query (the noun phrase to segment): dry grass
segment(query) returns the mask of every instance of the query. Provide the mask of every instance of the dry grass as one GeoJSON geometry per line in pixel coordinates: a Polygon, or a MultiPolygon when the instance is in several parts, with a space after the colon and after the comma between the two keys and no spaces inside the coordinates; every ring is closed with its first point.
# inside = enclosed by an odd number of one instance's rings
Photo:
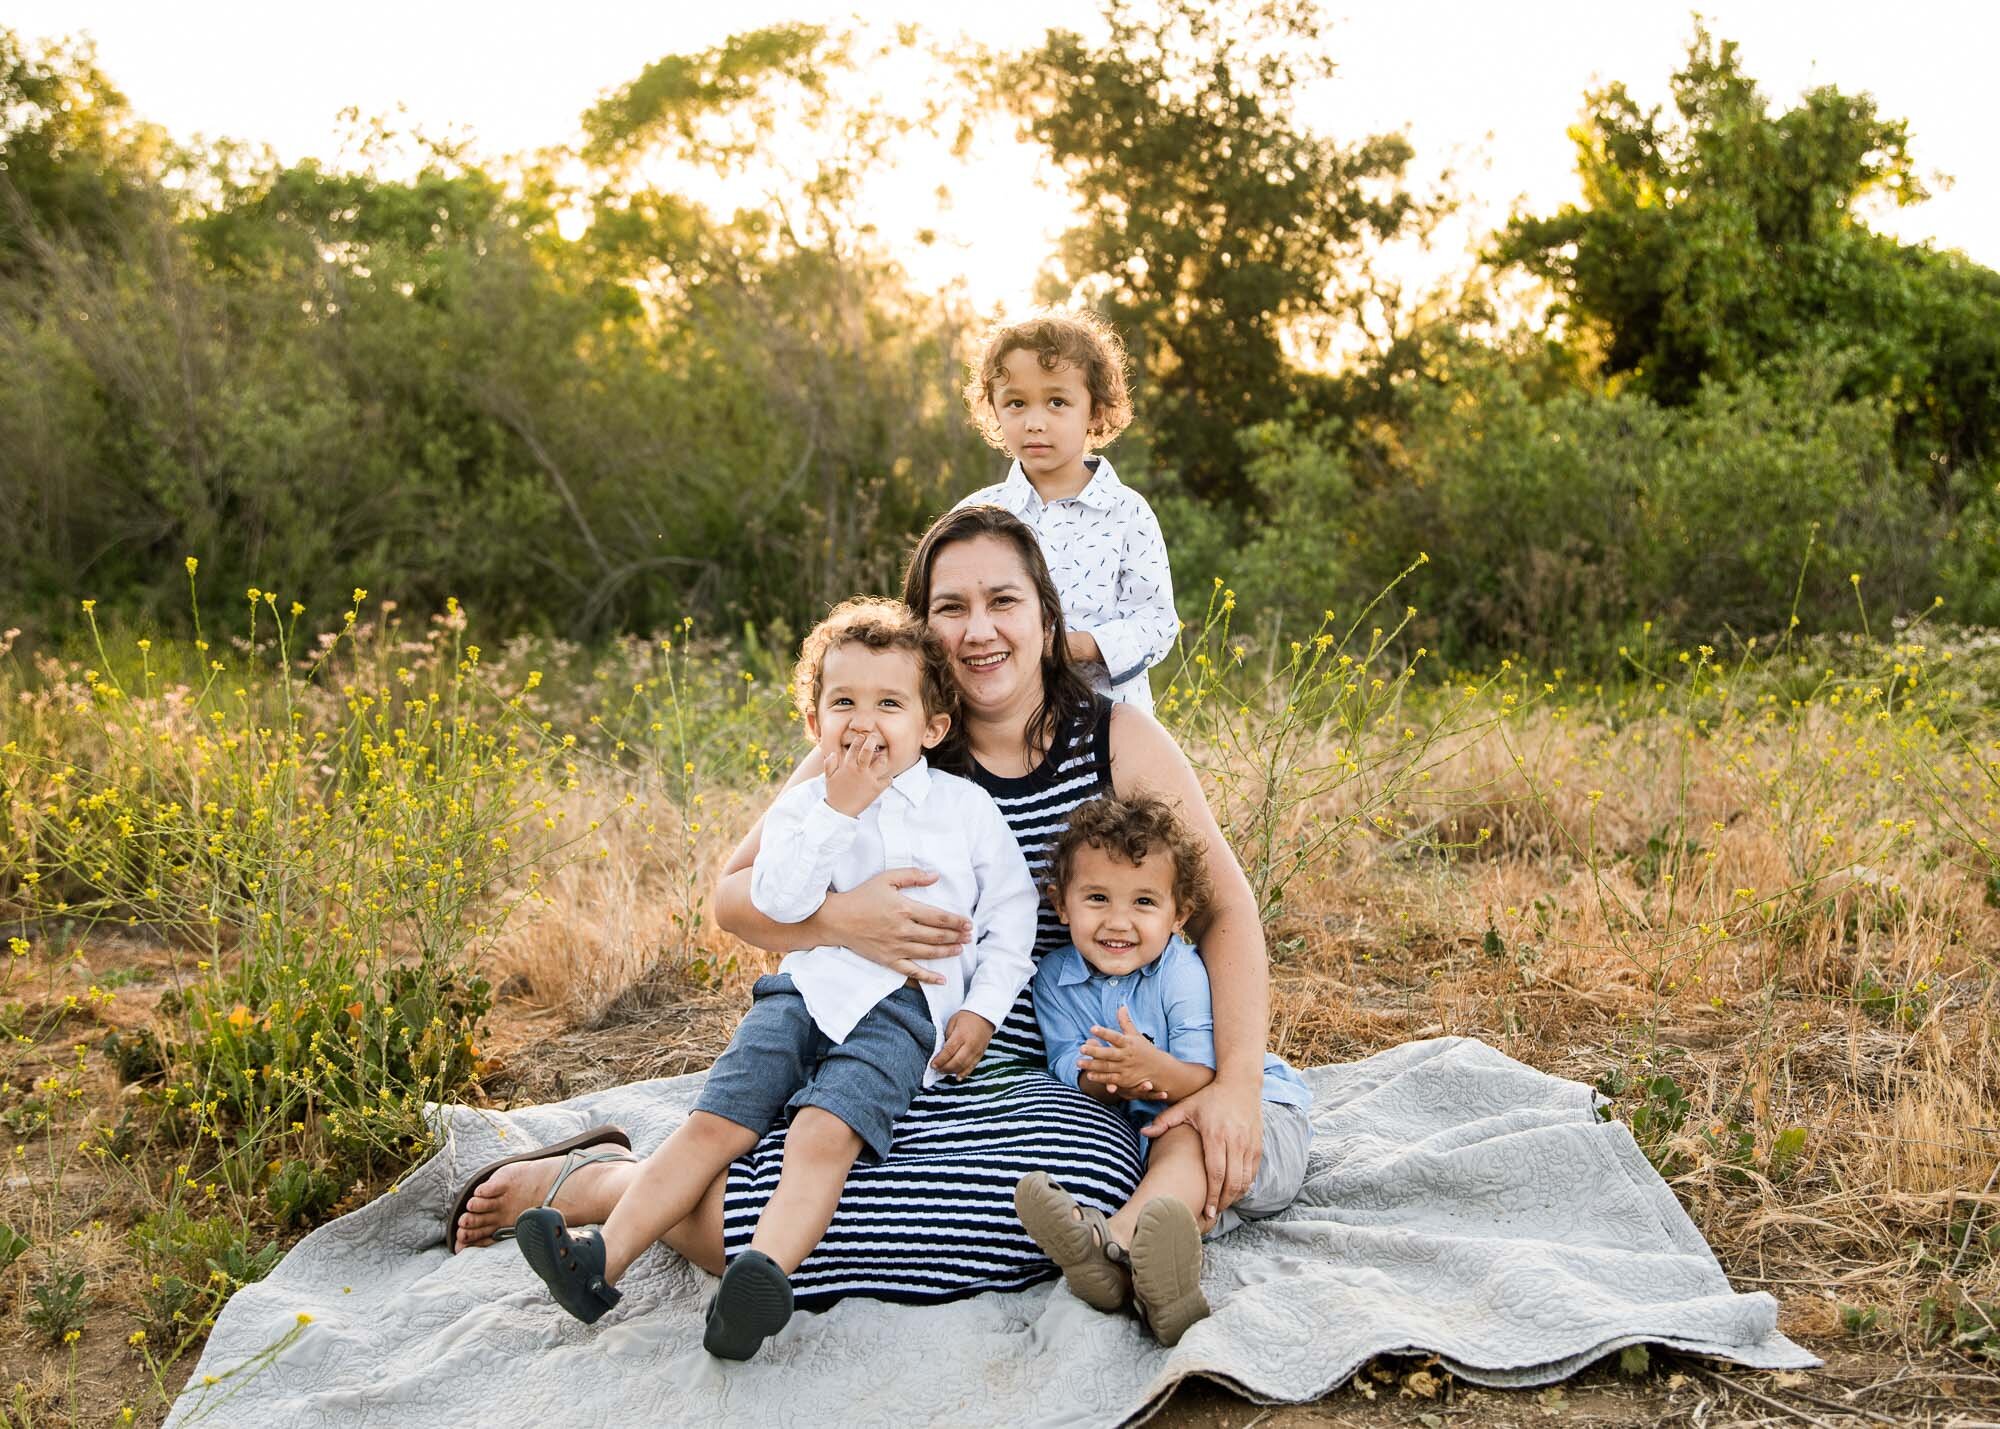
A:
{"type": "MultiPolygon", "coordinates": [[[[1778,1296],[1786,1329],[1836,1359],[1895,1353],[1946,1377],[1977,1371],[1927,1336],[1922,1303],[1956,1291],[1986,1304],[2000,1299],[2000,1260],[1983,1245],[2000,1212],[1990,1178],[2000,1161],[2000,1070],[1992,950],[2000,945],[2000,913],[1966,869],[1928,855],[1918,840],[1879,838],[1881,767],[1856,762],[1820,794],[1849,829],[1829,852],[1811,823],[1802,834],[1762,773],[1777,765],[1835,761],[1837,734],[1809,726],[1805,756],[1785,733],[1752,745],[1751,773],[1735,759],[1746,747],[1673,741],[1659,726],[1610,735],[1602,725],[1546,712],[1457,743],[1404,805],[1412,827],[1434,830],[1433,841],[1351,838],[1345,855],[1295,882],[1274,928],[1274,1046],[1300,1065],[1356,1058],[1420,1035],[1474,1035],[1541,1069],[1590,1082],[1668,1074],[1688,1101],[1684,1124],[1657,1144],[1671,1182],[1737,1283],[1778,1296]],[[1659,829],[1689,829],[1700,852],[1680,854],[1682,894],[1669,900],[1658,845],[1659,829]],[[1805,1133],[1801,1150],[1773,1172],[1772,1145],[1789,1129],[1805,1133]],[[1798,886],[1816,848],[1826,854],[1809,890],[1798,886]]],[[[766,964],[752,953],[719,990],[657,980],[605,1030],[566,1033],[563,1060],[584,1049],[591,1085],[687,1069],[719,1050],[740,1007],[741,984],[766,964]]],[[[638,882],[577,883],[578,897],[550,921],[589,928],[665,926],[638,882]]],[[[590,986],[591,971],[565,963],[537,987],[590,986]]],[[[1298,821],[1357,803],[1344,791],[1294,813],[1298,821]]],[[[728,941],[707,937],[703,956],[724,959],[728,941]]],[[[525,1067],[523,1090],[554,1091],[525,1067]]],[[[1626,1114],[1644,1100],[1628,1092],[1614,1103],[1626,1114]]],[[[645,961],[627,948],[617,967],[645,961]]]]}
{"type": "MultiPolygon", "coordinates": [[[[1857,1404],[1898,1419],[2000,1402],[1992,1361],[1938,1336],[1925,1305],[2000,1302],[2000,1193],[2000,1073],[1993,957],[2000,921],[1961,824],[1994,821],[1972,755],[1907,725],[1859,724],[1826,704],[1778,722],[1747,712],[1717,732],[1682,714],[1545,707],[1438,741],[1420,772],[1366,798],[1344,784],[1283,811],[1288,837],[1333,823],[1344,831],[1285,888],[1273,927],[1274,1046],[1299,1065],[1357,1058],[1420,1035],[1473,1035],[1552,1073],[1619,1087],[1618,1114],[1660,1109],[1649,1080],[1667,1076],[1685,1107],[1647,1143],[1737,1286],[1778,1296],[1784,1328],[1832,1361],[1831,1375],[1801,1385],[1742,1375],[1744,1385],[1828,1423],[1842,1417],[1799,1396],[1871,1393],[1857,1404]],[[1956,792],[1957,824],[1911,772],[1919,763],[1956,792]]],[[[556,869],[483,956],[502,999],[487,1029],[484,1090],[497,1101],[537,1100],[704,1066],[726,1042],[753,976],[770,962],[715,932],[702,915],[706,884],[767,793],[719,788],[674,827],[609,815],[649,787],[606,778],[573,797],[572,822],[605,817],[601,851],[556,869]]],[[[56,1226],[45,1174],[15,1172],[0,1195],[0,1219],[75,1237],[98,1301],[76,1352],[48,1349],[26,1324],[26,1270],[5,1273],[0,1332],[16,1417],[106,1420],[130,1395],[136,1264],[125,1236],[133,1198],[68,1145],[29,1136],[28,1166],[67,1165],[56,1226]]],[[[1765,1400],[1717,1386],[1687,1364],[1634,1386],[1614,1382],[1576,1422],[1769,1415],[1765,1400]]],[[[9,1075],[39,1077],[115,1023],[141,1023],[158,988],[146,954],[93,948],[85,975],[129,971],[119,1002],[69,1013],[9,1075]]],[[[126,1096],[99,1059],[79,1086],[96,1122],[113,1120],[126,1096]]],[[[1351,1392],[1321,1407],[1328,1421],[1399,1422],[1422,1407],[1404,1401],[1393,1415],[1351,1392]]],[[[1262,786],[1211,770],[1217,805],[1240,820],[1262,786]]]]}

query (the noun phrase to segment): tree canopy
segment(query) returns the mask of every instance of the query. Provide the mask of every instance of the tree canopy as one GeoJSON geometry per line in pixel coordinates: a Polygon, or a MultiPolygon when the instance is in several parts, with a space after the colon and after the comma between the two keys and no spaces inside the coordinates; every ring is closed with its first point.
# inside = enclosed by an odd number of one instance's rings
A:
{"type": "Polygon", "coordinates": [[[645,64],[582,117],[583,142],[504,164],[376,127],[348,166],[282,162],[238,145],[177,146],[131,111],[87,47],[0,34],[0,375],[0,626],[59,637],[82,595],[164,623],[185,607],[184,557],[199,556],[203,581],[328,603],[360,584],[422,608],[455,596],[493,620],[587,637],[674,624],[687,612],[784,636],[852,592],[893,590],[913,533],[998,470],[958,398],[975,313],[912,283],[876,227],[869,186],[927,132],[944,147],[985,106],[1068,173],[1081,207],[1049,266],[1053,297],[1096,304],[1135,354],[1138,420],[1113,455],[1159,510],[1190,618],[1220,577],[1277,632],[1365,604],[1425,552],[1406,590],[1424,609],[1405,634],[1450,657],[1533,649],[1583,665],[1649,619],[1700,637],[1803,617],[1821,625],[1857,619],[1850,573],[1899,608],[1943,598],[1958,618],[2000,623],[2000,274],[1868,228],[1869,204],[1924,194],[1907,127],[1866,97],[1822,87],[1774,109],[1727,44],[1698,29],[1665,108],[1644,110],[1620,84],[1589,95],[1575,138],[1581,194],[1552,215],[1515,217],[1490,243],[1493,265],[1545,283],[1555,322],[1502,328],[1476,292],[1435,294],[1395,340],[1330,371],[1319,359],[1355,314],[1373,258],[1435,210],[1411,191],[1403,136],[1328,137],[1300,118],[1334,67],[1338,39],[1307,0],[1108,0],[1101,41],[1055,30],[1008,54],[938,57],[915,32],[781,24],[645,64]]]}
{"type": "Polygon", "coordinates": [[[19,35],[0,26],[0,274],[18,272],[31,263],[35,242],[60,241],[100,250],[118,243],[153,196],[149,172],[163,142],[158,131],[135,121],[125,98],[98,68],[93,49],[84,42],[31,47],[19,35]]]}
{"type": "Polygon", "coordinates": [[[1061,247],[1060,272],[1072,291],[1090,296],[1121,329],[1146,384],[1148,429],[1159,460],[1201,498],[1252,499],[1235,433],[1285,413],[1306,385],[1285,344],[1300,329],[1341,319],[1344,269],[1368,244],[1400,231],[1413,205],[1400,181],[1412,150],[1403,136],[1379,134],[1349,145],[1300,127],[1294,109],[1310,85],[1334,70],[1318,8],[1301,0],[1267,0],[1219,6],[1184,0],[1149,5],[1113,0],[1105,7],[1108,37],[1096,47],[1063,30],[997,68],[1000,91],[1022,116],[1023,127],[1069,172],[1083,212],[1061,247]]]}
{"type": "Polygon", "coordinates": [[[1904,121],[1882,116],[1872,98],[1821,86],[1776,114],[1741,65],[1737,47],[1699,27],[1683,67],[1672,77],[1673,116],[1640,106],[1621,83],[1590,94],[1574,138],[1582,199],[1546,217],[1517,217],[1499,236],[1494,256],[1548,281],[1574,341],[1594,352],[1597,369],[1672,407],[1693,401],[1704,381],[1733,385],[1806,352],[1837,353],[1846,370],[1842,393],[1891,401],[1909,451],[1946,467],[1991,455],[2000,421],[2000,277],[1959,257],[1903,245],[1867,229],[1862,202],[1877,194],[1904,205],[1926,197],[1904,121]]]}

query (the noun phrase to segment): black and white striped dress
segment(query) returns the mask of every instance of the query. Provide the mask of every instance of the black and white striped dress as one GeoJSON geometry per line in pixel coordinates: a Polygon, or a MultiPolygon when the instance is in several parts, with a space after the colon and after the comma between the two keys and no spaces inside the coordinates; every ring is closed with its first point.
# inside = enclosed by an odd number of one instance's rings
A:
{"type": "MultiPolygon", "coordinates": [[[[1109,1214],[1131,1197],[1141,1173],[1137,1135],[1120,1115],[1049,1076],[1030,995],[1024,990],[971,1077],[924,1090],[899,1122],[889,1156],[877,1165],[857,1165],[848,1177],[830,1231],[792,1277],[797,1305],[818,1310],[849,1294],[914,1303],[943,1302],[988,1290],[1016,1290],[1053,1276],[1056,1271],[1021,1228],[1013,1208],[1013,1186],[1026,1172],[1045,1170],[1083,1202],[1109,1214]]],[[[1076,805],[1110,790],[1110,702],[1100,696],[1058,727],[1049,758],[1025,777],[1000,779],[975,766],[970,776],[993,796],[1018,841],[1038,885],[1043,885],[1052,844],[1076,805]]],[[[748,1246],[757,1218],[778,1183],[785,1137],[781,1126],[730,1168],[724,1204],[725,1251],[731,1257],[748,1246]]],[[[1045,897],[1039,912],[1037,957],[1069,941],[1045,897]]]]}

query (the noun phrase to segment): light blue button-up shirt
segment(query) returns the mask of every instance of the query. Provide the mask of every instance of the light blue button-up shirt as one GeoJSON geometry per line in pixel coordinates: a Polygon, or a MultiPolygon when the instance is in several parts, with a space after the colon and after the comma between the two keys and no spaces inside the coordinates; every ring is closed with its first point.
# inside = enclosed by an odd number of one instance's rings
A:
{"type": "MultiPolygon", "coordinates": [[[[1132,972],[1115,976],[1097,971],[1072,944],[1042,957],[1033,982],[1034,1004],[1047,1049],[1050,1073],[1070,1086],[1078,1085],[1080,1053],[1094,1026],[1118,1029],[1118,1008],[1125,1007],[1138,1031],[1178,1060],[1212,1068],[1216,1066],[1211,995],[1207,972],[1198,951],[1183,938],[1174,934],[1159,958],[1132,972]]],[[[1281,1057],[1266,1053],[1262,1099],[1309,1109],[1311,1090],[1281,1057]]],[[[1133,1100],[1122,1104],[1136,1125],[1148,1122],[1165,1108],[1163,1101],[1133,1100]]]]}

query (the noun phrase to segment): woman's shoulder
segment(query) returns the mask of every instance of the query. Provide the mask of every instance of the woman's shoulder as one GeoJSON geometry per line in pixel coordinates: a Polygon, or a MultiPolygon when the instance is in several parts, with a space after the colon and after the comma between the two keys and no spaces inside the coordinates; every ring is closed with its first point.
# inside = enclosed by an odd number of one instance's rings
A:
{"type": "Polygon", "coordinates": [[[1098,699],[1109,707],[1102,717],[1107,727],[1114,779],[1123,789],[1126,779],[1143,780],[1147,775],[1185,762],[1185,756],[1174,736],[1149,711],[1129,703],[1113,703],[1099,695],[1098,699]]]}

